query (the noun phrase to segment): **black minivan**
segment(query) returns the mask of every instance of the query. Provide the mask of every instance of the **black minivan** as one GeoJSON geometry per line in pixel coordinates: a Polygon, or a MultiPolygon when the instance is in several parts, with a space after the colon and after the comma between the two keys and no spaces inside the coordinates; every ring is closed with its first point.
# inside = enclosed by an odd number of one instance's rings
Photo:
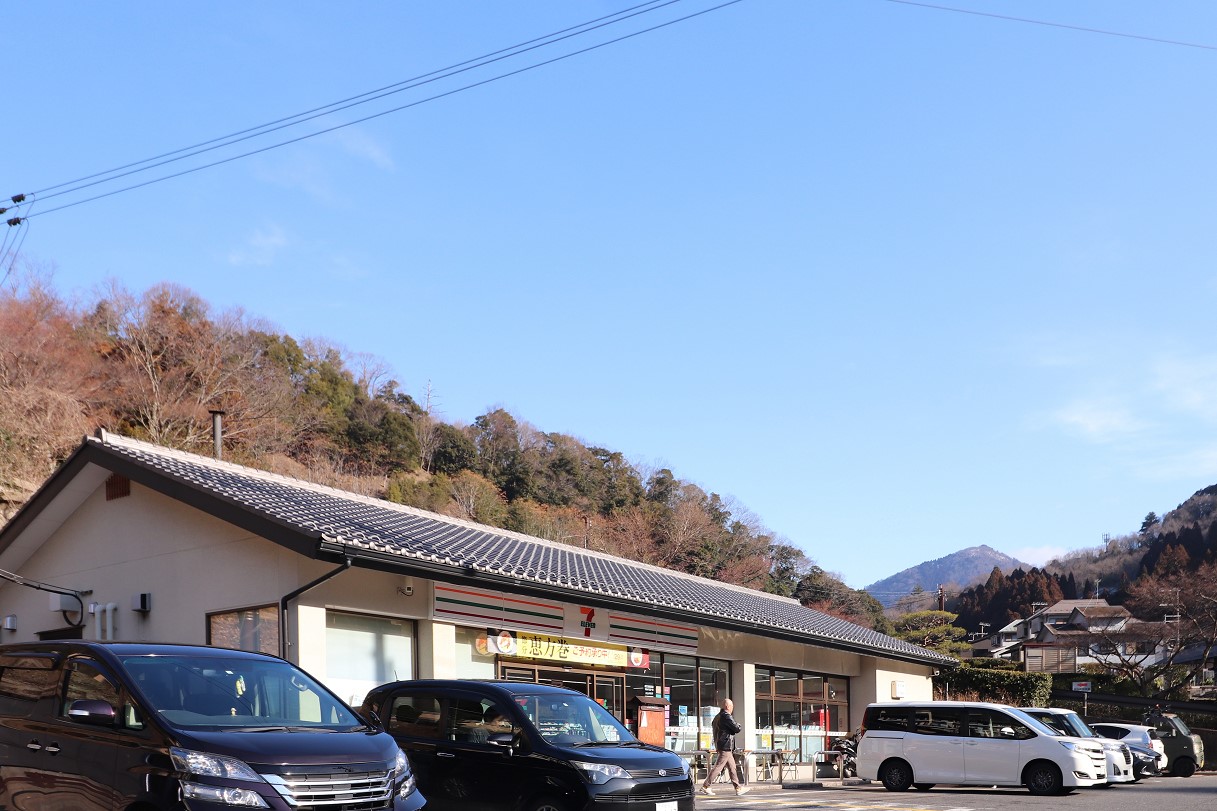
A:
{"type": "Polygon", "coordinates": [[[640,742],[603,706],[580,692],[546,685],[511,681],[413,680],[392,683],[373,689],[362,704],[365,716],[374,712],[410,757],[430,811],[586,811],[627,808],[637,811],[694,811],[693,786],[686,761],[671,751],[640,742]]]}
{"type": "Polygon", "coordinates": [[[161,811],[217,811],[224,807],[292,810],[331,809],[417,811],[424,805],[406,756],[388,734],[366,722],[329,691],[289,662],[269,655],[199,646],[66,641],[0,645],[0,809],[69,809],[87,811],[116,811],[133,807],[161,811]]]}

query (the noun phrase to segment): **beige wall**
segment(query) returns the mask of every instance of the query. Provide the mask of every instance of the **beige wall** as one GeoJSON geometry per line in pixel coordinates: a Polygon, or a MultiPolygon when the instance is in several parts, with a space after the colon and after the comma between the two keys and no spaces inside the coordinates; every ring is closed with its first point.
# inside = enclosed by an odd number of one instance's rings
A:
{"type": "MultiPolygon", "coordinates": [[[[41,547],[19,565],[20,575],[64,588],[90,592],[83,601],[117,605],[114,613],[116,638],[131,641],[170,641],[201,644],[206,641],[206,613],[272,602],[325,568],[269,542],[133,483],[130,496],[106,502],[103,487],[98,487],[41,547]],[[152,610],[145,615],[132,610],[132,596],[142,592],[150,593],[152,610]]],[[[17,614],[18,631],[1,633],[0,640],[10,642],[36,639],[37,632],[66,626],[62,615],[50,610],[50,594],[3,581],[0,585],[0,615],[17,614]]],[[[85,615],[85,638],[98,638],[101,614],[85,615]]],[[[2,556],[0,568],[8,568],[2,556]]]]}

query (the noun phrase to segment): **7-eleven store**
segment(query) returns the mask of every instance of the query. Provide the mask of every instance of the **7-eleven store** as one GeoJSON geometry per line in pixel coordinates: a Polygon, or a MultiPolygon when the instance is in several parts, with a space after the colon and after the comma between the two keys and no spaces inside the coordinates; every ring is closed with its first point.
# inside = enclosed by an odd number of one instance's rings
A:
{"type": "Polygon", "coordinates": [[[830,740],[860,725],[867,702],[932,697],[931,674],[956,660],[800,605],[794,600],[420,510],[102,432],[86,440],[0,532],[0,569],[21,578],[0,581],[6,643],[55,638],[184,642],[270,652],[296,662],[354,705],[379,683],[412,678],[494,678],[561,684],[586,693],[650,739],[662,730],[665,746],[692,753],[710,748],[710,722],[724,698],[731,698],[743,730],[736,743],[761,765],[766,751],[806,765],[830,740]]]}

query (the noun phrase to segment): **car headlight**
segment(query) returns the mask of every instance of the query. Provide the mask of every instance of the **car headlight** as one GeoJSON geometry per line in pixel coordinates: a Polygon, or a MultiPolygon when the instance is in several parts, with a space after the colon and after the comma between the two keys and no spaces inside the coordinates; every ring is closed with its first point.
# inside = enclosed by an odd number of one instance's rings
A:
{"type": "Polygon", "coordinates": [[[238,759],[175,747],[170,747],[170,755],[176,769],[189,775],[216,777],[257,782],[265,782],[263,777],[242,761],[238,759]]]}
{"type": "Polygon", "coordinates": [[[417,787],[416,779],[413,773],[408,759],[404,751],[398,749],[392,775],[393,780],[405,776],[398,790],[399,796],[405,797],[413,793],[417,787]]]}
{"type": "Polygon", "coordinates": [[[269,806],[260,794],[249,789],[199,784],[181,780],[180,785],[183,799],[194,799],[209,803],[246,808],[268,808],[269,806]]]}
{"type": "Polygon", "coordinates": [[[1073,741],[1059,740],[1058,742],[1064,747],[1069,750],[1076,753],[1085,755],[1089,753],[1089,749],[1081,744],[1073,741]]]}
{"type": "Polygon", "coordinates": [[[630,778],[629,773],[617,765],[609,764],[571,761],[571,765],[591,784],[603,784],[614,778],[630,778]]]}

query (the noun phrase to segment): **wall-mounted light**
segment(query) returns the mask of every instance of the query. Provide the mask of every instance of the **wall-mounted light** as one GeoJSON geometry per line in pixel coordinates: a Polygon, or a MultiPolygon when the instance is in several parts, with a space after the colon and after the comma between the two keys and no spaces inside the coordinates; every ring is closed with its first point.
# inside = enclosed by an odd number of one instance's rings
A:
{"type": "Polygon", "coordinates": [[[131,604],[132,610],[143,613],[151,612],[151,594],[146,592],[133,595],[131,604]]]}
{"type": "Polygon", "coordinates": [[[17,617],[15,614],[11,614],[4,617],[3,624],[3,629],[11,631],[17,631],[17,617]]]}

